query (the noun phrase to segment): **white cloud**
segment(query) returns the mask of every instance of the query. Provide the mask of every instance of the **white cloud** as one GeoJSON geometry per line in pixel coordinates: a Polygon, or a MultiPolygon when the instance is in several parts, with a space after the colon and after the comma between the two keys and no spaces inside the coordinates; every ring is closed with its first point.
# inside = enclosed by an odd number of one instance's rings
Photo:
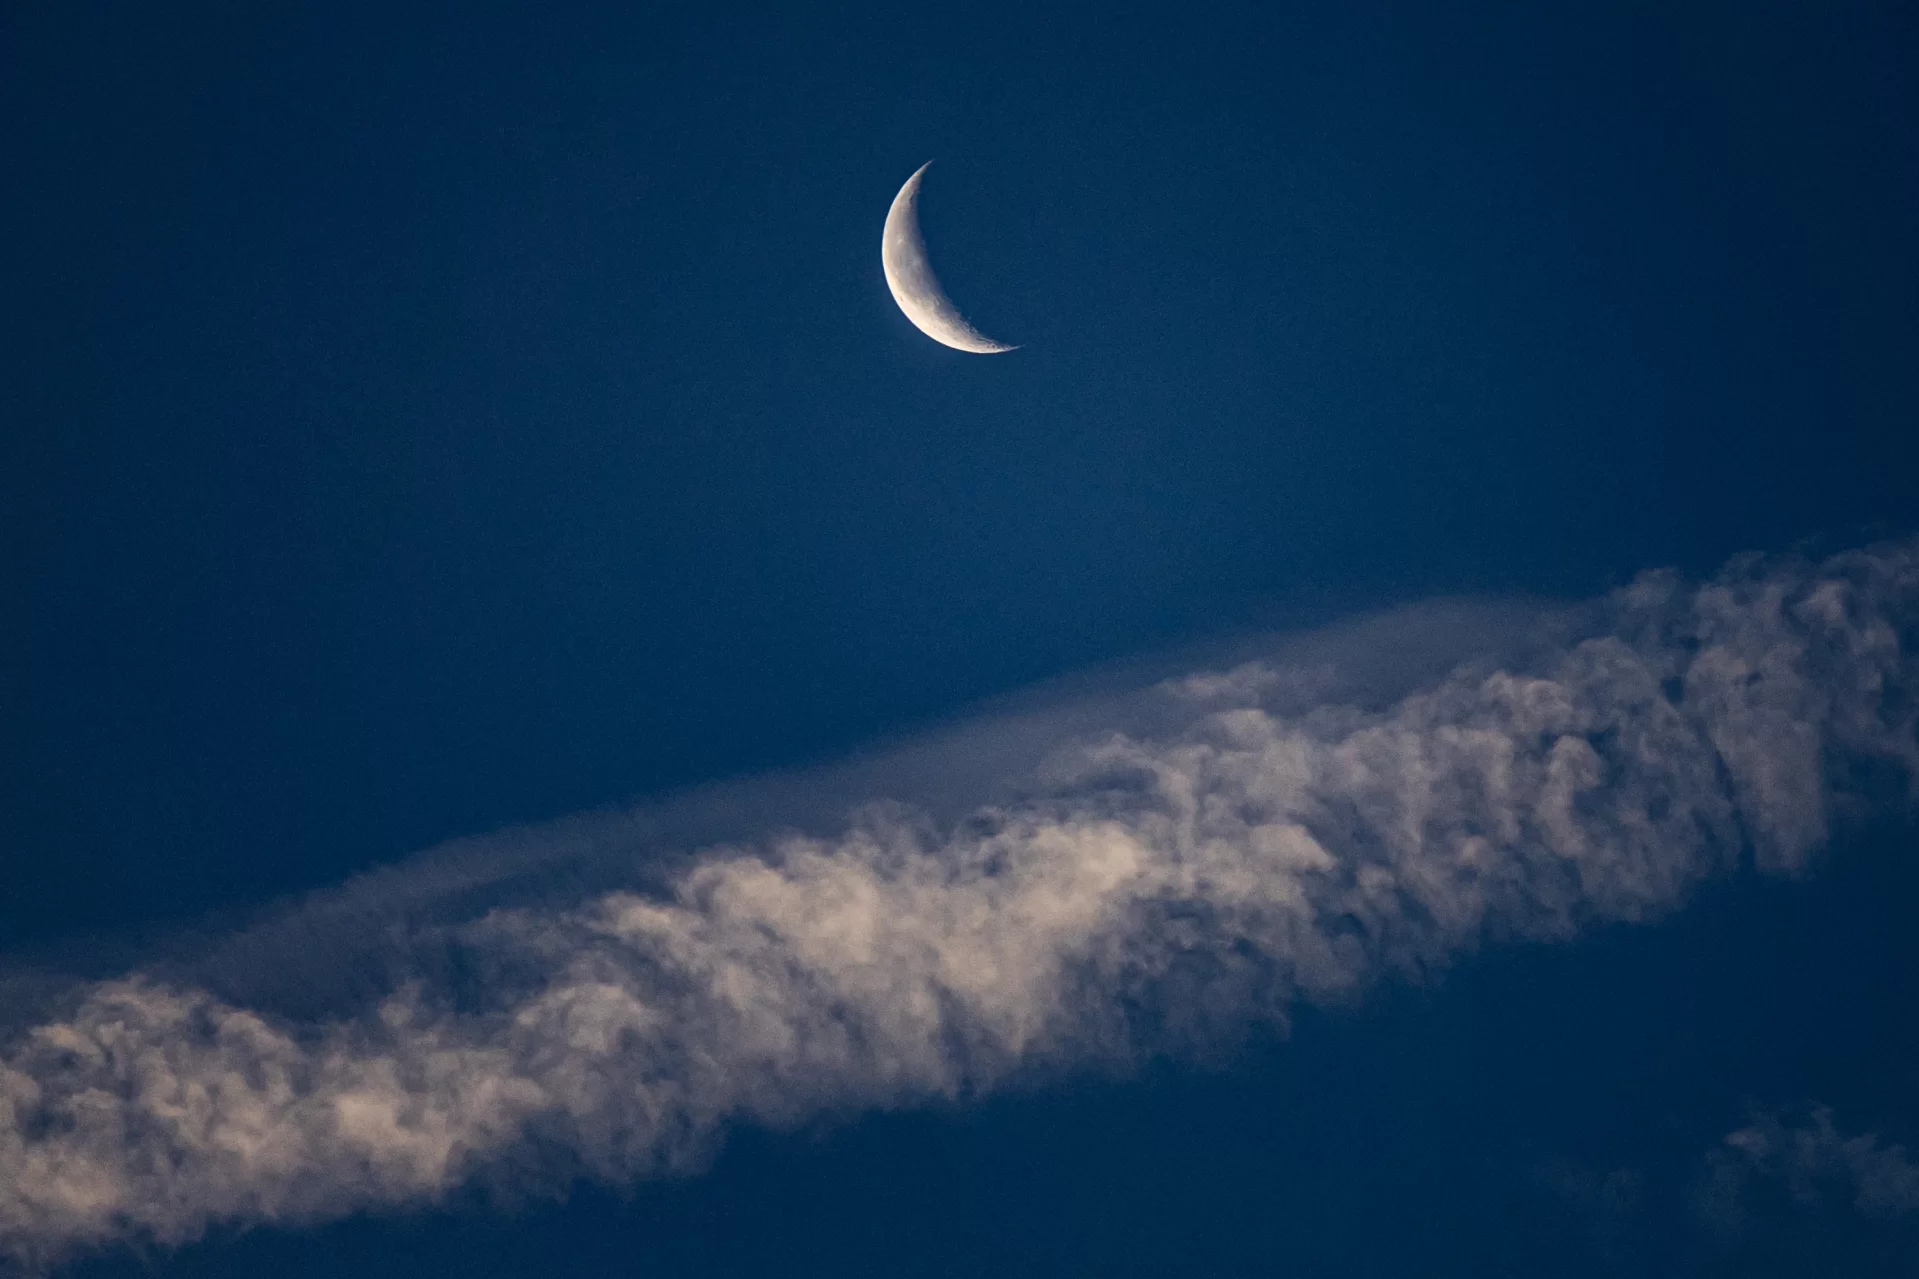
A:
{"type": "MultiPolygon", "coordinates": [[[[82,986],[0,1052],[0,1250],[33,1264],[117,1240],[186,1241],[214,1222],[303,1221],[432,1199],[464,1181],[632,1176],[695,1166],[730,1120],[785,1124],[828,1110],[899,1105],[1215,1042],[1254,1021],[1282,1022],[1295,1001],[1348,999],[1387,973],[1426,973],[1490,939],[1570,937],[1589,921],[1652,919],[1748,847],[1765,870],[1803,869],[1845,804],[1907,803],[1919,765],[1913,636],[1919,620],[1919,542],[1807,562],[1742,561],[1699,588],[1662,574],[1528,630],[1402,649],[1417,625],[1374,628],[1034,708],[1013,707],[812,781],[745,783],[666,810],[523,830],[351,886],[197,956],[82,986]],[[244,999],[242,968],[272,969],[348,942],[382,960],[367,1007],[296,1016],[284,998],[244,999]],[[566,860],[587,869],[511,900],[475,891],[566,860]],[[646,854],[716,820],[730,838],[670,864],[646,854]],[[919,807],[885,802],[907,774],[935,784],[919,807]],[[1422,676],[1388,697],[1367,662],[1422,676]],[[822,814],[860,786],[870,800],[833,825],[822,814]],[[434,908],[382,914],[380,892],[434,908]],[[799,827],[770,825],[785,804],[799,827]]],[[[318,969],[364,969],[329,952],[318,969]]]]}

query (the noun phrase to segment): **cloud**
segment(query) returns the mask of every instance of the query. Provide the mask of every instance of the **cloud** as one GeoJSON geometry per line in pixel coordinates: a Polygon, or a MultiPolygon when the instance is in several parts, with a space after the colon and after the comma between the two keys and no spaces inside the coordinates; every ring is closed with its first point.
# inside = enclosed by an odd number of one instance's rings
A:
{"type": "Polygon", "coordinates": [[[1726,1137],[1722,1149],[1709,1160],[1709,1202],[1720,1206],[1722,1219],[1760,1184],[1784,1189],[1792,1204],[1804,1208],[1838,1204],[1874,1221],[1891,1222],[1919,1219],[1919,1167],[1901,1146],[1868,1133],[1840,1132],[1830,1107],[1812,1106],[1800,1114],[1764,1114],[1726,1137]]]}
{"type": "Polygon", "coordinates": [[[1559,1218],[1554,1247],[1576,1241],[1571,1253],[1581,1274],[1595,1267],[1607,1274],[1911,1274],[1919,1260],[1919,1165],[1901,1145],[1876,1134],[1845,1130],[1828,1106],[1805,1104],[1757,1112],[1702,1154],[1690,1150],[1679,1167],[1600,1168],[1557,1160],[1538,1170],[1544,1219],[1559,1218]]]}
{"type": "Polygon", "coordinates": [[[428,1201],[470,1181],[534,1189],[581,1175],[617,1179],[697,1168],[729,1123],[792,1124],[825,1113],[954,1098],[1155,1053],[1205,1051],[1303,1001],[1347,1001],[1390,974],[1423,977],[1489,940],[1569,938],[1594,921],[1654,919],[1745,854],[1766,872],[1800,872],[1846,813],[1909,804],[1919,767],[1913,639],[1919,631],[1919,541],[1810,562],[1743,559],[1703,586],[1658,573],[1584,607],[1512,616],[1444,608],[993,710],[932,737],[814,776],[736,784],[661,807],[512,832],[347,886],[195,950],[40,996],[0,1053],[0,1248],[30,1266],[117,1241],[185,1242],[217,1222],[300,1222],[428,1201]],[[303,1004],[287,974],[309,975],[324,995],[303,1004]]]}

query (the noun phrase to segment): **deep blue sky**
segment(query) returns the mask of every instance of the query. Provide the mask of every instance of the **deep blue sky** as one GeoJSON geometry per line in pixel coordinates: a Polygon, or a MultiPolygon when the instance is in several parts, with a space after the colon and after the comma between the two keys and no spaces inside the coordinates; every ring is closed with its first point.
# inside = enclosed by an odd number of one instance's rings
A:
{"type": "MultiPolygon", "coordinates": [[[[656,6],[59,4],[0,11],[0,948],[30,951],[151,928],[321,885],[443,839],[834,752],[1060,671],[1238,627],[1297,627],[1436,593],[1589,595],[1654,564],[1706,572],[1730,554],[1919,526],[1919,18],[1903,5],[1270,5],[792,12],[656,6]],[[945,351],[915,333],[887,298],[876,249],[893,190],[929,157],[924,224],[945,284],[984,331],[1023,348],[988,360],[945,351]]],[[[1519,1209],[1527,1160],[1676,1161],[1723,1131],[1745,1097],[1851,1099],[1877,1123],[1918,1058],[1908,1040],[1740,1081],[1716,1052],[1753,1062],[1782,1029],[1734,976],[1797,935],[1807,964],[1850,970],[1853,945],[1915,958],[1886,912],[1914,898],[1898,830],[1861,840],[1853,873],[1806,893],[1733,886],[1669,931],[1481,960],[1451,988],[1320,1023],[1228,1070],[943,1115],[877,1118],[818,1140],[750,1140],[709,1180],[561,1209],[351,1226],[190,1250],[160,1272],[565,1273],[688,1272],[1036,1272],[1243,1273],[1497,1273],[1604,1252],[1549,1212],[1519,1209]],[[1474,1107],[1489,1109],[1484,1150],[1458,1136],[1474,1107]]],[[[1859,997],[1852,1024],[1892,1036],[1910,983],[1859,997]]]]}

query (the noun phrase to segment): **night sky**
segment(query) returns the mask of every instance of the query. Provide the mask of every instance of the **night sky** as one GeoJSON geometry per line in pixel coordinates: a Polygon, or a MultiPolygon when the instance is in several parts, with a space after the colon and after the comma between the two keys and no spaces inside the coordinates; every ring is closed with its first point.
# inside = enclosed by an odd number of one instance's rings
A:
{"type": "MultiPolygon", "coordinates": [[[[1909,1275],[1919,1273],[1919,13],[1899,4],[926,6],[15,4],[0,10],[0,1267],[108,1275],[1909,1275]],[[1643,810],[1697,808],[1703,867],[1640,897],[1587,867],[1563,929],[1531,898],[1454,930],[1434,904],[1329,911],[1323,933],[1362,938],[1357,986],[1323,989],[1237,923],[1112,923],[1115,948],[1184,959],[1149,980],[1064,941],[1061,1006],[1123,1020],[1124,1052],[1076,1022],[995,1064],[989,1049],[953,1047],[956,1083],[849,1084],[824,1066],[781,1066],[776,1100],[740,1083],[698,1151],[671,1168],[595,1165],[540,1109],[429,1186],[388,1192],[370,1164],[312,1154],[310,1181],[340,1195],[306,1208],[185,1209],[175,1235],[141,1214],[198,1174],[145,1169],[94,1226],[49,1226],[53,1165],[31,1161],[77,1122],[33,1110],[90,1050],[53,1028],[123,976],[208,993],[307,1046],[418,989],[437,1028],[470,1047],[557,983],[482,940],[444,930],[529,911],[531,931],[571,921],[610,891],[671,899],[686,862],[797,828],[838,839],[846,807],[866,800],[917,804],[928,849],[974,837],[966,812],[1112,814],[1155,831],[1132,793],[1017,759],[999,708],[1065,706],[1050,742],[1148,736],[1149,682],[1232,665],[1334,627],[1289,661],[1340,673],[1284,696],[1257,692],[1274,720],[1356,741],[1341,714],[1453,741],[1451,712],[1405,709],[1455,669],[1487,688],[1510,671],[1571,685],[1590,637],[1613,637],[1645,661],[1664,700],[1567,732],[1604,765],[1568,820],[1634,809],[1635,732],[1671,710],[1703,751],[1702,799],[1681,787],[1643,810]],[[1767,686],[1804,694],[1764,723],[1705,698],[1714,636],[1762,626],[1756,585],[1726,620],[1640,628],[1633,582],[1783,583],[1792,625],[1824,637],[1767,686]],[[934,344],[894,306],[881,271],[880,227],[899,184],[929,159],[922,223],[939,276],[971,321],[1020,349],[972,356],[934,344]],[[412,885],[352,924],[261,929],[342,885],[412,885]],[[452,884],[443,843],[519,826],[513,875],[452,884]],[[618,825],[628,805],[771,773],[656,829],[618,825]],[[1807,838],[1763,786],[1815,776],[1807,838]],[[1844,635],[1814,616],[1820,582],[1852,584],[1844,635]],[[928,765],[881,746],[948,729],[928,765]],[[563,818],[615,824],[576,858],[563,818]]],[[[1336,859],[1387,856],[1362,798],[1302,826],[1336,859]]],[[[1650,839],[1658,866],[1693,865],[1687,841],[1650,839]]],[[[989,1022],[952,1012],[936,1038],[957,1043],[989,1022]]],[[[1430,826],[1393,865],[1441,856],[1430,826]]],[[[166,1045],[213,1043],[204,1012],[166,1045]]]]}

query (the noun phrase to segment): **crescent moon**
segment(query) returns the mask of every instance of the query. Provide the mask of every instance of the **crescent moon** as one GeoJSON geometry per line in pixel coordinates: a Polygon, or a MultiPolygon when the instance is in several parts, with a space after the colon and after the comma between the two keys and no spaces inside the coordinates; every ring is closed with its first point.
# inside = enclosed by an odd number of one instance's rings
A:
{"type": "Polygon", "coordinates": [[[883,231],[882,260],[886,279],[896,303],[915,326],[928,336],[956,350],[979,354],[1002,353],[1016,348],[987,337],[967,322],[943,290],[930,265],[919,223],[917,207],[921,181],[930,161],[909,178],[893,200],[883,231]]]}

